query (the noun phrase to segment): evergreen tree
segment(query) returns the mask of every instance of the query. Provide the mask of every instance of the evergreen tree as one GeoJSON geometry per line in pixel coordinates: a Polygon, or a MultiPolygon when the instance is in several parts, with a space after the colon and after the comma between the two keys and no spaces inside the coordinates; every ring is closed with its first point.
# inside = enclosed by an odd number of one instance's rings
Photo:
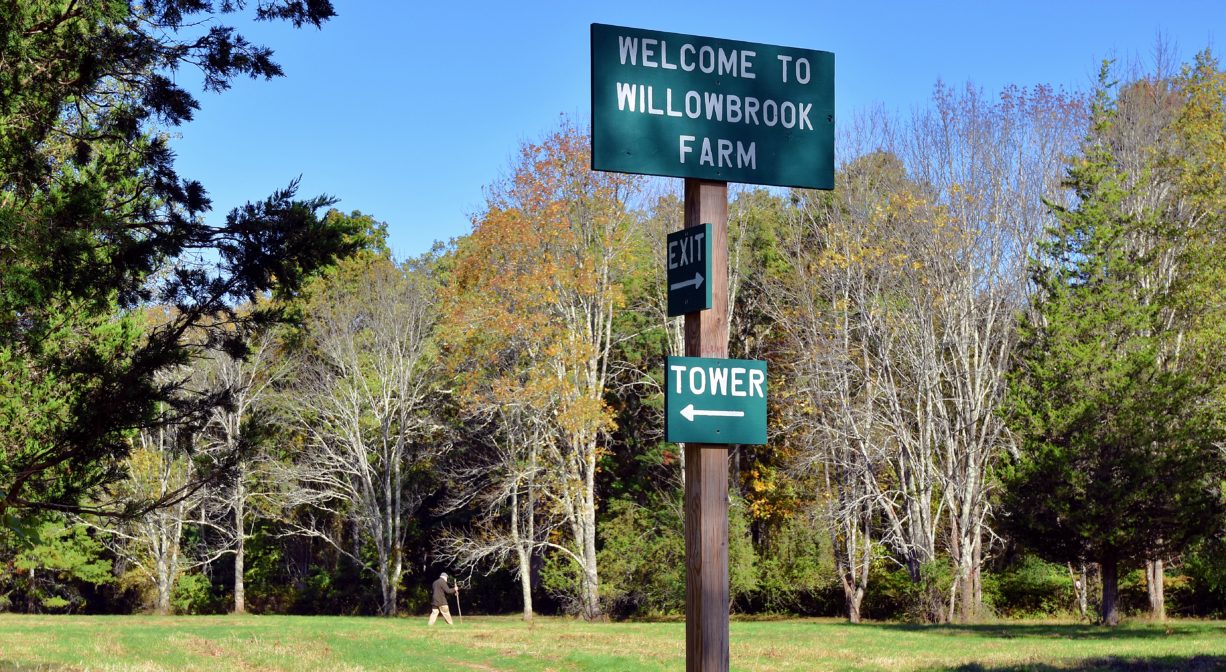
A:
{"type": "MultiPolygon", "coordinates": [[[[331,199],[294,200],[295,182],[263,201],[232,210],[222,226],[209,226],[202,217],[212,206],[201,183],[176,175],[165,129],[189,120],[199,103],[169,76],[182,66],[199,68],[207,91],[223,91],[236,76],[271,78],[282,74],[269,49],[253,44],[215,20],[246,5],[241,1],[168,0],[89,2],[74,0],[0,0],[0,519],[19,509],[78,509],[84,492],[119,480],[134,430],[158,422],[153,411],[159,401],[171,404],[170,422],[200,422],[226,395],[185,395],[183,379],[154,377],[186,363],[203,350],[218,348],[241,355],[249,329],[282,317],[270,308],[239,315],[232,307],[247,301],[291,295],[306,277],[349,247],[347,231],[316,216],[331,199]]],[[[334,13],[329,0],[272,0],[256,3],[255,18],[319,26],[334,13]]],[[[104,492],[94,492],[95,507],[115,511],[104,492]]]]}
{"type": "Polygon", "coordinates": [[[1019,440],[1019,450],[1004,470],[1006,525],[1047,559],[1063,562],[1088,560],[1100,562],[1103,580],[1102,621],[1112,626],[1118,622],[1117,580],[1122,567],[1183,549],[1205,531],[1204,521],[1218,519],[1223,508],[1221,481],[1226,465],[1216,442],[1221,441],[1220,408],[1213,398],[1222,374],[1191,365],[1205,353],[1192,352],[1203,311],[1187,300],[1189,292],[1201,292],[1204,274],[1219,272],[1189,263],[1202,251],[1191,241],[1213,224],[1213,218],[1187,216],[1159,200],[1138,198],[1158,180],[1170,179],[1158,171],[1175,153],[1162,145],[1148,154],[1153,163],[1140,172],[1120,158],[1118,98],[1112,98],[1104,66],[1083,153],[1068,169],[1068,186],[1076,193],[1075,207],[1056,210],[1057,220],[1032,263],[1032,311],[1024,322],[1021,361],[1011,380],[1008,415],[1019,440]]]}

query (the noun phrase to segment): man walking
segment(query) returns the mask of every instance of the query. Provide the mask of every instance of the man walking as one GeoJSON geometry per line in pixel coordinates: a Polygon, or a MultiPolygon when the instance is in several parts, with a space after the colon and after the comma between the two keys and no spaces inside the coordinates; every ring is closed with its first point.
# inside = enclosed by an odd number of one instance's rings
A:
{"type": "Polygon", "coordinates": [[[458,601],[458,585],[454,588],[448,584],[448,575],[443,571],[438,579],[433,582],[432,587],[432,606],[433,608],[429,617],[428,625],[433,626],[440,612],[449,626],[453,624],[449,609],[448,601],[446,596],[450,594],[456,595],[458,601]]]}

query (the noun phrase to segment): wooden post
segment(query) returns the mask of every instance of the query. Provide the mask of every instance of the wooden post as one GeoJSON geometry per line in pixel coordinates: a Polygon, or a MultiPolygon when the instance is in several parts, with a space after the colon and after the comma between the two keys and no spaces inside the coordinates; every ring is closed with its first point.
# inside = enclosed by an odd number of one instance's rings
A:
{"type": "MultiPolygon", "coordinates": [[[[686,554],[686,672],[728,672],[729,666],[728,482],[728,447],[724,445],[686,443],[685,448],[685,490],[684,494],[686,554]]],[[[685,356],[723,358],[728,356],[729,313],[727,283],[727,183],[686,178],[685,183],[685,227],[711,224],[711,273],[712,309],[685,315],[685,356]]]]}

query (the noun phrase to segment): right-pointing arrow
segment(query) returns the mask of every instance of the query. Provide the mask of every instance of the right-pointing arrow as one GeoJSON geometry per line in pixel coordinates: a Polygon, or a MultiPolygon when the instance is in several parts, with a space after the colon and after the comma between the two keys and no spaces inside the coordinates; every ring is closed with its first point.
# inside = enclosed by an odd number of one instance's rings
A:
{"type": "Polygon", "coordinates": [[[744,417],[745,413],[741,411],[707,410],[695,409],[692,403],[681,410],[681,415],[687,420],[692,422],[695,416],[730,417],[744,417]]]}
{"type": "Polygon", "coordinates": [[[693,286],[696,289],[701,287],[704,281],[704,278],[701,273],[697,272],[696,271],[694,279],[687,280],[670,285],[670,291],[693,286]]]}

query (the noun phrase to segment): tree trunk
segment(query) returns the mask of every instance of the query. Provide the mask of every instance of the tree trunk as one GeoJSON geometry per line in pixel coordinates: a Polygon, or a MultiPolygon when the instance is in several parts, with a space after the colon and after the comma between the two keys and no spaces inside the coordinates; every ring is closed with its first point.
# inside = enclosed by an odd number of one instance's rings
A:
{"type": "Polygon", "coordinates": [[[958,618],[960,623],[971,623],[975,621],[977,614],[975,602],[974,577],[974,568],[968,569],[965,575],[959,578],[959,598],[960,602],[958,618]]]}
{"type": "Polygon", "coordinates": [[[519,556],[519,568],[523,607],[522,617],[524,621],[529,622],[533,621],[533,610],[531,586],[531,553],[521,545],[516,548],[519,556]]]}
{"type": "Polygon", "coordinates": [[[245,546],[244,501],[245,495],[240,475],[236,491],[234,504],[235,532],[234,598],[234,605],[233,614],[246,614],[245,603],[245,546]]]}
{"type": "Polygon", "coordinates": [[[159,560],[158,564],[157,597],[156,613],[159,615],[169,615],[171,608],[171,580],[169,576],[169,571],[164,560],[159,560]]]}
{"type": "Polygon", "coordinates": [[[597,569],[593,560],[590,568],[585,570],[585,584],[584,589],[585,593],[586,611],[585,618],[588,620],[602,620],[603,618],[599,602],[597,569]]]}
{"type": "Polygon", "coordinates": [[[395,550],[391,584],[391,605],[392,615],[398,614],[398,604],[399,586],[403,575],[404,567],[403,551],[401,546],[398,544],[395,550]]]}
{"type": "Polygon", "coordinates": [[[980,575],[982,527],[976,527],[971,534],[968,543],[972,546],[969,550],[969,566],[964,567],[960,580],[960,621],[964,623],[971,623],[977,620],[980,614],[980,605],[981,592],[979,587],[980,575]]]}
{"type": "Polygon", "coordinates": [[[845,606],[849,622],[854,624],[860,622],[860,606],[863,595],[863,588],[855,584],[855,569],[846,567],[839,553],[836,549],[836,568],[839,573],[845,601],[845,606]]]}
{"type": "Polygon", "coordinates": [[[385,616],[395,616],[396,612],[396,602],[395,587],[389,575],[386,566],[380,577],[380,583],[382,598],[381,613],[385,616]]]}
{"type": "MultiPolygon", "coordinates": [[[[531,575],[532,541],[535,535],[534,526],[535,509],[531,484],[528,485],[526,497],[526,514],[521,515],[520,504],[519,483],[517,482],[510,496],[511,509],[510,526],[510,534],[517,553],[519,575],[522,597],[523,620],[530,623],[533,619],[533,611],[531,587],[531,575]],[[524,528],[521,535],[521,523],[524,528]]],[[[530,457],[535,474],[535,450],[533,450],[530,457]]]]}
{"type": "Polygon", "coordinates": [[[1080,571],[1079,576],[1080,586],[1078,599],[1079,601],[1079,608],[1082,618],[1088,620],[1088,596],[1089,586],[1088,581],[1089,575],[1084,561],[1079,564],[1080,571]]]}
{"type": "Polygon", "coordinates": [[[861,622],[861,608],[865,590],[863,586],[858,586],[853,589],[845,592],[845,603],[848,615],[848,621],[853,624],[857,624],[861,622]]]}
{"type": "Polygon", "coordinates": [[[1118,559],[1112,554],[1107,554],[1101,560],[1102,590],[1101,623],[1108,626],[1115,626],[1119,624],[1118,601],[1118,559]]]}
{"type": "Polygon", "coordinates": [[[1151,617],[1155,621],[1164,621],[1166,618],[1164,592],[1164,563],[1160,558],[1145,562],[1147,584],[1151,617]]]}
{"type": "Polygon", "coordinates": [[[594,479],[596,468],[596,445],[590,445],[586,459],[586,479],[581,507],[582,546],[581,550],[584,559],[583,582],[585,618],[589,620],[600,620],[602,616],[599,600],[599,582],[597,566],[595,486],[594,479]]]}
{"type": "Polygon", "coordinates": [[[379,563],[379,574],[382,597],[382,615],[390,617],[396,616],[398,608],[397,602],[398,592],[398,585],[402,568],[402,563],[398,549],[392,548],[390,554],[385,550],[379,563]]]}
{"type": "Polygon", "coordinates": [[[1087,597],[1088,589],[1086,571],[1084,561],[1080,565],[1080,573],[1075,573],[1071,563],[1065,563],[1073,586],[1078,609],[1082,619],[1087,619],[1087,597]]]}

